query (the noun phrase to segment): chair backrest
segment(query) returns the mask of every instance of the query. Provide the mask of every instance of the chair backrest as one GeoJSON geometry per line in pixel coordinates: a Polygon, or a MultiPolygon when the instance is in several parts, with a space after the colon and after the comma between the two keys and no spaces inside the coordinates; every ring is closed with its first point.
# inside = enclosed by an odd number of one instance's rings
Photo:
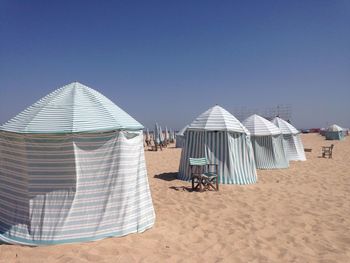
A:
{"type": "Polygon", "coordinates": [[[205,158],[189,158],[190,165],[194,165],[198,166],[207,165],[208,163],[208,162],[207,158],[203,157],[205,158]]]}

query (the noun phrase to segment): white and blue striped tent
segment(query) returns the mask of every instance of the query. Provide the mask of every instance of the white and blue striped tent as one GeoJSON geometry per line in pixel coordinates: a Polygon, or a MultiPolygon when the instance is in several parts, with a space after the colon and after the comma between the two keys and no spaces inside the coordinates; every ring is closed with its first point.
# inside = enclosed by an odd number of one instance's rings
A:
{"type": "Polygon", "coordinates": [[[0,127],[0,240],[8,243],[30,245],[34,246],[89,241],[114,236],[121,236],[131,233],[141,232],[153,226],[155,217],[148,181],[144,157],[142,125],[100,93],[79,83],[75,82],[54,91],[34,104],[0,127]]]}
{"type": "Polygon", "coordinates": [[[244,126],[248,129],[251,135],[251,139],[254,151],[255,162],[258,169],[270,169],[287,168],[289,165],[283,146],[282,135],[280,129],[273,124],[269,121],[258,115],[254,114],[242,122],[244,126]]]}
{"type": "Polygon", "coordinates": [[[346,132],[343,128],[335,124],[329,126],[326,131],[325,134],[326,140],[340,140],[344,139],[346,132]]]}
{"type": "Polygon", "coordinates": [[[182,148],[184,147],[185,139],[185,132],[189,125],[187,125],[179,131],[176,135],[176,148],[182,148]]]}
{"type": "Polygon", "coordinates": [[[288,160],[291,161],[305,161],[306,159],[303,144],[300,135],[300,133],[296,128],[286,121],[278,117],[275,117],[272,121],[281,131],[282,132],[283,142],[284,149],[288,160]]]}
{"type": "Polygon", "coordinates": [[[191,176],[189,164],[189,158],[195,158],[206,157],[210,163],[218,164],[218,174],[219,182],[223,184],[251,184],[257,182],[257,177],[253,151],[248,131],[245,128],[236,118],[220,106],[214,106],[195,119],[188,127],[185,133],[185,143],[182,150],[178,178],[184,180],[190,180],[191,176]]]}

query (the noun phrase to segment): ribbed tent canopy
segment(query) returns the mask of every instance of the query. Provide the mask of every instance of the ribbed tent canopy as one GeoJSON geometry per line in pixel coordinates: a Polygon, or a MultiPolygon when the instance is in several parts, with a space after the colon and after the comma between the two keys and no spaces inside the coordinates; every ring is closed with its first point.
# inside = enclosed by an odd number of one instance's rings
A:
{"type": "Polygon", "coordinates": [[[187,125],[181,129],[177,134],[178,135],[179,135],[183,136],[186,130],[189,126],[190,125],[187,125]]]}
{"type": "Polygon", "coordinates": [[[281,130],[275,125],[269,121],[262,117],[256,114],[255,114],[245,119],[242,123],[249,131],[252,136],[261,136],[276,135],[281,134],[281,130]]]}
{"type": "Polygon", "coordinates": [[[206,111],[200,115],[189,125],[188,130],[216,131],[229,131],[249,134],[249,131],[231,114],[220,106],[216,105],[206,111]]]}
{"type": "Polygon", "coordinates": [[[281,129],[283,137],[283,144],[287,159],[290,161],[305,161],[306,159],[304,148],[300,135],[299,131],[296,128],[286,121],[278,117],[275,117],[272,121],[275,125],[281,129]]]}
{"type": "Polygon", "coordinates": [[[336,132],[343,131],[343,128],[335,124],[332,125],[327,128],[328,131],[332,131],[336,132]]]}
{"type": "Polygon", "coordinates": [[[296,128],[286,121],[278,117],[275,117],[272,121],[272,123],[276,125],[281,130],[282,134],[298,134],[299,132],[296,128]]]}
{"type": "Polygon", "coordinates": [[[44,97],[10,120],[0,127],[0,130],[19,133],[67,133],[92,132],[110,130],[140,130],[144,127],[128,114],[103,95],[96,91],[78,82],[74,82],[56,90],[44,97]]]}

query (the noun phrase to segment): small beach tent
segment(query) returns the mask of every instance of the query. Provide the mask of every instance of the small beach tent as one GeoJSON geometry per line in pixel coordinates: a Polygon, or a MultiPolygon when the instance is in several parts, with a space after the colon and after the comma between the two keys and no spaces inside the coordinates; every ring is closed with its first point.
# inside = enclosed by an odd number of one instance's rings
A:
{"type": "Polygon", "coordinates": [[[335,124],[329,126],[326,131],[325,134],[326,140],[340,140],[344,139],[345,132],[344,134],[343,128],[335,124]]]}
{"type": "Polygon", "coordinates": [[[284,151],[281,132],[279,128],[269,121],[258,115],[254,114],[246,119],[242,123],[249,131],[251,135],[251,141],[253,146],[256,165],[257,169],[272,169],[287,168],[289,164],[284,151]]]}
{"type": "Polygon", "coordinates": [[[300,133],[296,128],[286,121],[278,117],[275,117],[272,121],[272,123],[276,125],[280,129],[282,133],[283,143],[284,149],[288,160],[291,161],[305,161],[306,159],[305,155],[304,148],[300,135],[300,133]]]}
{"type": "Polygon", "coordinates": [[[142,125],[100,93],[79,83],[75,82],[54,91],[34,104],[0,127],[0,240],[10,243],[29,245],[43,245],[89,241],[114,236],[121,236],[131,233],[141,232],[149,228],[154,224],[155,216],[147,176],[144,157],[142,125]]]}
{"type": "Polygon", "coordinates": [[[187,125],[179,131],[176,135],[176,148],[183,148],[185,140],[185,132],[189,125],[187,125]]]}
{"type": "Polygon", "coordinates": [[[249,184],[257,182],[257,177],[253,151],[248,132],[242,124],[232,115],[220,106],[214,106],[196,118],[188,127],[185,133],[185,142],[182,150],[179,169],[178,178],[184,180],[190,180],[191,176],[189,164],[189,158],[195,158],[206,157],[210,163],[218,164],[218,178],[220,183],[225,184],[249,184]]]}

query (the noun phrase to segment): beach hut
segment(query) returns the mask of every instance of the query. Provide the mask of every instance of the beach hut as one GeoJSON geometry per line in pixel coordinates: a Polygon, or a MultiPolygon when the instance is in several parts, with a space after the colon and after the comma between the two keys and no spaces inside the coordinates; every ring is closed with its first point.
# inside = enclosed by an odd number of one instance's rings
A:
{"type": "Polygon", "coordinates": [[[256,165],[257,169],[272,169],[287,168],[289,165],[283,146],[283,143],[281,130],[269,121],[258,115],[254,114],[246,119],[242,123],[249,131],[251,135],[251,141],[253,146],[256,165]]]}
{"type": "Polygon", "coordinates": [[[198,116],[187,128],[185,134],[185,142],[182,150],[179,169],[178,178],[182,180],[190,180],[191,176],[189,164],[189,158],[195,158],[206,157],[209,163],[218,164],[218,178],[220,183],[225,184],[251,184],[257,182],[257,177],[253,151],[248,132],[242,124],[232,115],[220,106],[216,105],[198,116]]]}
{"type": "Polygon", "coordinates": [[[306,159],[305,155],[304,148],[300,135],[300,133],[296,128],[286,121],[278,117],[275,117],[272,121],[272,123],[276,125],[280,129],[282,133],[283,143],[284,148],[288,161],[305,161],[306,159]]]}
{"type": "Polygon", "coordinates": [[[189,125],[187,125],[179,131],[176,135],[176,148],[183,148],[185,141],[185,132],[189,125]]]}
{"type": "Polygon", "coordinates": [[[143,143],[143,126],[111,101],[98,92],[77,82],[75,82],[56,90],[38,101],[12,119],[0,126],[0,240],[9,243],[29,245],[35,246],[88,241],[141,232],[153,226],[155,217],[146,171],[143,143]]]}
{"type": "Polygon", "coordinates": [[[325,134],[326,140],[340,140],[344,139],[345,133],[345,132],[342,127],[339,126],[335,124],[329,126],[326,131],[325,134]]]}

